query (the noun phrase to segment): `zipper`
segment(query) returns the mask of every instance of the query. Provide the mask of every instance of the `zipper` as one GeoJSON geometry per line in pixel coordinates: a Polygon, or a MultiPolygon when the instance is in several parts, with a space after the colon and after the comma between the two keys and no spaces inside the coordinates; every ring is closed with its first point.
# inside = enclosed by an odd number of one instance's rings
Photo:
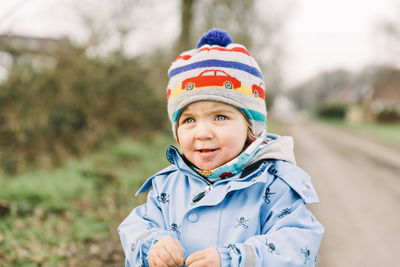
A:
{"type": "MultiPolygon", "coordinates": [[[[208,184],[205,188],[206,189],[195,196],[193,197],[192,202],[192,203],[196,203],[202,199],[207,193],[213,189],[213,184],[209,183],[207,180],[203,179],[200,179],[204,182],[208,184]]],[[[217,184],[224,183],[228,182],[235,179],[231,178],[227,178],[229,179],[220,180],[214,183],[214,186],[219,185],[217,184]]],[[[257,169],[257,171],[261,169],[261,167],[257,169]]],[[[252,182],[256,181],[253,178],[252,182]]],[[[267,166],[268,168],[268,163],[267,166]]],[[[196,178],[197,180],[197,177],[196,178]]]]}
{"type": "Polygon", "coordinates": [[[210,184],[205,187],[205,191],[202,192],[193,197],[192,202],[195,203],[196,203],[202,199],[207,193],[213,189],[213,186],[210,184]]]}

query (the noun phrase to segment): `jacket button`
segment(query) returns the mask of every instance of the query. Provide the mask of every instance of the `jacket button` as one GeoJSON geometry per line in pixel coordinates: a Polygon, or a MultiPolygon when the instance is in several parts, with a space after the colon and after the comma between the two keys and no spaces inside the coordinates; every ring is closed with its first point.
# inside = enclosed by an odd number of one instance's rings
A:
{"type": "Polygon", "coordinates": [[[188,216],[188,220],[193,223],[198,221],[198,217],[199,217],[197,213],[190,213],[188,216]]]}

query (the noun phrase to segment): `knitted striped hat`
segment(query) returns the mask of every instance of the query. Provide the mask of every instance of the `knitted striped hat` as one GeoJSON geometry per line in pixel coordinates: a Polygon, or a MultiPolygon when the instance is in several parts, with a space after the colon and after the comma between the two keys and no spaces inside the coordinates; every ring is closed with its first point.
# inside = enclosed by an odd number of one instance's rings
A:
{"type": "Polygon", "coordinates": [[[168,101],[168,112],[172,125],[173,133],[176,138],[177,124],[180,114],[186,106],[194,102],[201,101],[215,101],[225,103],[234,106],[246,116],[251,126],[252,132],[255,136],[260,136],[264,130],[266,125],[266,120],[265,87],[262,75],[259,66],[244,46],[238,44],[234,44],[227,32],[217,29],[212,29],[201,38],[196,48],[182,53],[177,58],[171,65],[168,74],[170,79],[167,87],[168,101]]]}

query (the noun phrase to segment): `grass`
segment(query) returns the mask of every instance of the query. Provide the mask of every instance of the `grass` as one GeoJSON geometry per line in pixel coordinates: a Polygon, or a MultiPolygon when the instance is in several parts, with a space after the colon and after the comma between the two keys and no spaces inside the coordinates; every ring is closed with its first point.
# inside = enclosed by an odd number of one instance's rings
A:
{"type": "Polygon", "coordinates": [[[323,121],[332,125],[343,129],[352,132],[366,136],[391,145],[400,145],[400,123],[351,123],[340,120],[327,120],[323,121]]]}
{"type": "Polygon", "coordinates": [[[109,148],[81,159],[71,159],[64,166],[52,171],[33,170],[16,176],[0,176],[0,266],[109,266],[114,262],[118,267],[123,261],[123,254],[117,234],[117,226],[130,211],[140,200],[134,199],[133,195],[146,178],[169,164],[166,160],[164,152],[169,144],[173,143],[172,139],[162,136],[159,136],[145,140],[138,140],[122,139],[117,143],[109,148]]]}

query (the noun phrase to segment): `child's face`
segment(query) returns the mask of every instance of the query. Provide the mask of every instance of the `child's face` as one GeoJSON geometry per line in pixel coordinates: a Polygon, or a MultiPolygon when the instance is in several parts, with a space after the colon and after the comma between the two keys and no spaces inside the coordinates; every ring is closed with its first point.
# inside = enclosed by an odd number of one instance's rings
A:
{"type": "Polygon", "coordinates": [[[204,170],[211,170],[216,168],[231,160],[240,154],[244,147],[247,138],[248,128],[246,119],[242,113],[232,106],[218,102],[208,101],[201,101],[190,104],[186,107],[179,118],[177,133],[179,144],[186,158],[198,168],[204,170]]]}

